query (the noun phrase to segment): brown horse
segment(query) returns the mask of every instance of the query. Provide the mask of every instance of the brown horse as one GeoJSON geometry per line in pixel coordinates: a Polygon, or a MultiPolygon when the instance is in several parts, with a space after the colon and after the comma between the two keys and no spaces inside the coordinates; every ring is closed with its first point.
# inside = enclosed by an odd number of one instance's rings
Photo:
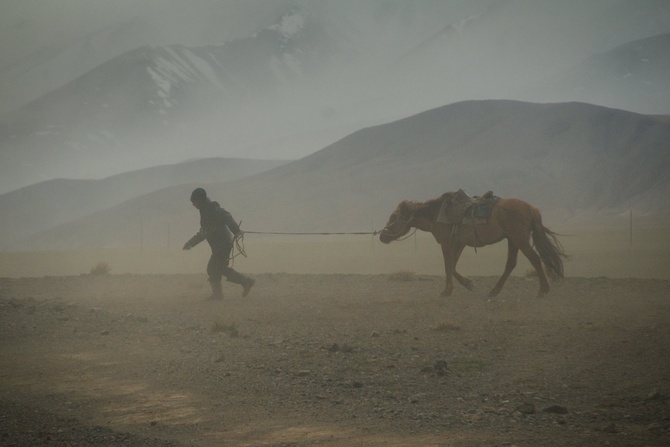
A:
{"type": "Polygon", "coordinates": [[[542,263],[550,274],[558,279],[563,277],[563,259],[567,258],[556,234],[543,225],[539,210],[526,202],[515,198],[499,199],[495,202],[486,223],[474,225],[468,224],[449,224],[437,219],[444,203],[447,209],[454,200],[456,193],[448,192],[438,198],[424,202],[404,201],[399,204],[380,234],[380,241],[387,244],[407,234],[413,228],[432,233],[442,250],[446,277],[446,285],[440,296],[450,296],[453,290],[452,276],[468,290],[472,290],[472,281],[460,275],[456,270],[456,265],[465,246],[480,247],[497,243],[504,239],[508,241],[508,252],[504,273],[487,296],[495,296],[499,293],[516,265],[519,249],[527,257],[536,271],[540,284],[539,297],[549,292],[550,286],[542,263]],[[529,243],[532,234],[533,246],[529,243]]]}

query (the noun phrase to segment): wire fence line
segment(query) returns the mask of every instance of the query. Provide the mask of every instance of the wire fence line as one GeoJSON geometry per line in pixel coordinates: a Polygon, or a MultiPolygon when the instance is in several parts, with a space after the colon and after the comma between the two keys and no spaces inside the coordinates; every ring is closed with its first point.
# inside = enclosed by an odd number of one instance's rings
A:
{"type": "Polygon", "coordinates": [[[272,232],[252,231],[242,230],[246,234],[274,235],[376,235],[380,233],[378,231],[360,232],[272,232]]]}

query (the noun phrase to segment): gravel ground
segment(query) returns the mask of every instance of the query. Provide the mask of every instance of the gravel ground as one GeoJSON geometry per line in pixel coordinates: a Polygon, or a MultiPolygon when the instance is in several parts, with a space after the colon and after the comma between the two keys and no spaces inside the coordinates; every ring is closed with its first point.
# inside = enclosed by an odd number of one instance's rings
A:
{"type": "Polygon", "coordinates": [[[474,293],[457,286],[453,298],[438,299],[442,278],[407,273],[390,275],[312,275],[262,274],[248,298],[241,298],[239,287],[224,283],[224,301],[206,301],[206,279],[200,275],[95,275],[14,279],[0,278],[0,445],[7,446],[388,446],[670,446],[670,281],[596,278],[570,278],[555,283],[549,296],[536,299],[537,279],[512,277],[499,297],[491,300],[483,296],[498,278],[476,276],[474,293]]]}

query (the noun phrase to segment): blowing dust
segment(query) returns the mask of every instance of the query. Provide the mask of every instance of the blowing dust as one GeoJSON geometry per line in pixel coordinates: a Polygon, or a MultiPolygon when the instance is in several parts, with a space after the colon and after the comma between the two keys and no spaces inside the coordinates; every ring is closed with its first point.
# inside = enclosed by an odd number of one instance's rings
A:
{"type": "MultiPolygon", "coordinates": [[[[440,247],[429,234],[419,232],[406,240],[385,245],[371,236],[280,236],[246,235],[245,240],[246,257],[239,255],[233,260],[235,268],[247,273],[346,274],[387,274],[399,271],[407,271],[423,275],[444,275],[443,262],[440,247]]],[[[670,228],[658,226],[638,229],[632,236],[625,227],[583,231],[572,229],[555,229],[561,234],[560,240],[570,258],[565,264],[566,277],[590,277],[670,279],[670,228]]],[[[110,274],[155,274],[204,273],[210,251],[205,246],[186,252],[176,248],[137,248],[60,252],[0,253],[0,277],[34,277],[90,274],[98,263],[108,263],[110,274]]],[[[503,272],[508,244],[503,241],[497,244],[476,249],[467,247],[462,255],[457,268],[460,273],[467,276],[497,276],[503,272]]],[[[513,276],[526,276],[533,270],[525,256],[520,255],[513,276]]]]}

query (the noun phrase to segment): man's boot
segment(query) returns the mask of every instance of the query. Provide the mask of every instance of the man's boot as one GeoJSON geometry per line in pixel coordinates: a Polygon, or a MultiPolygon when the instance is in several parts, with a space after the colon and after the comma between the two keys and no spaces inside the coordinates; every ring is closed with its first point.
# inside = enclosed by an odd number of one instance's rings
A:
{"type": "Polygon", "coordinates": [[[229,267],[224,273],[224,276],[226,276],[227,281],[237,284],[242,285],[243,289],[242,296],[245,297],[249,294],[250,290],[255,284],[255,280],[240,273],[229,267]]]}
{"type": "Polygon", "coordinates": [[[249,277],[246,277],[242,285],[243,285],[243,289],[242,296],[245,297],[249,294],[250,290],[255,284],[255,280],[249,277]]]}
{"type": "Polygon", "coordinates": [[[212,294],[208,297],[205,299],[210,300],[222,300],[223,298],[222,287],[221,281],[210,281],[210,285],[212,290],[212,294]]]}

